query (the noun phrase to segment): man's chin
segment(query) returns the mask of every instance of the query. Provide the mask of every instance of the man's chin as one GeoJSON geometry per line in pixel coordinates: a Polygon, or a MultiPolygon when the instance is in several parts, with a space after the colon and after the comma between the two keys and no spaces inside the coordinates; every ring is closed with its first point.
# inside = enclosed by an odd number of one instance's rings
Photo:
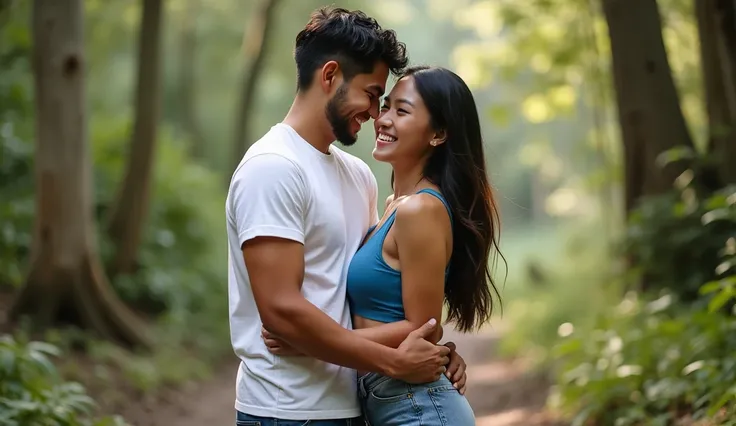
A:
{"type": "Polygon", "coordinates": [[[345,137],[336,139],[340,142],[341,145],[346,146],[350,146],[354,145],[357,141],[357,134],[355,137],[349,138],[345,138],[345,137]]]}
{"type": "Polygon", "coordinates": [[[335,139],[339,142],[344,146],[349,146],[354,145],[357,141],[358,137],[358,133],[353,133],[348,130],[343,132],[335,132],[335,139]]]}

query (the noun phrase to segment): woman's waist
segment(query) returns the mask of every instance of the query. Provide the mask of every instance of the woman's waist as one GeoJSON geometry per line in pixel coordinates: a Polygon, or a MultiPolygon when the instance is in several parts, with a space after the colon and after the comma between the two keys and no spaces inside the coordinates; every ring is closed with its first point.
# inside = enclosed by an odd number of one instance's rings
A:
{"type": "Polygon", "coordinates": [[[377,373],[369,372],[366,373],[358,372],[358,389],[362,396],[366,396],[380,388],[384,391],[390,387],[393,393],[399,393],[403,391],[410,392],[415,392],[422,389],[430,390],[435,389],[454,388],[451,382],[444,374],[436,381],[419,384],[411,384],[407,382],[377,373]]]}

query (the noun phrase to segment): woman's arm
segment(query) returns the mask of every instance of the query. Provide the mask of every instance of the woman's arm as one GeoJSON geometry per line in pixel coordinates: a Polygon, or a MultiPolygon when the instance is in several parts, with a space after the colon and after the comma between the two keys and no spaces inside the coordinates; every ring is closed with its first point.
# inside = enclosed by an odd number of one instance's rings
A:
{"type": "MultiPolygon", "coordinates": [[[[393,227],[395,241],[397,245],[401,272],[402,296],[406,319],[410,324],[423,323],[432,318],[441,318],[444,299],[445,271],[450,254],[448,249],[451,239],[451,224],[445,207],[440,200],[430,194],[418,194],[406,199],[396,211],[396,217],[393,227]]],[[[439,341],[441,337],[440,329],[428,340],[439,341]]]]}
{"type": "MultiPolygon", "coordinates": [[[[397,348],[408,335],[412,331],[416,328],[414,323],[407,320],[403,320],[378,326],[353,330],[362,337],[377,343],[394,348],[397,348]]],[[[437,340],[432,340],[432,343],[437,343],[442,339],[443,333],[442,325],[438,324],[437,329],[438,331],[435,336],[437,340]]]]}

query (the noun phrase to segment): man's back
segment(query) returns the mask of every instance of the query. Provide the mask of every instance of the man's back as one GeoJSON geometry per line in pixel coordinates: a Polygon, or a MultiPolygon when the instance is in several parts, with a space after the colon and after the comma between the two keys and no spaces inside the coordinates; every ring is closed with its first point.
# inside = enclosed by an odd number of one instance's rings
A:
{"type": "Polygon", "coordinates": [[[305,298],[346,328],[352,327],[345,292],[345,278],[348,265],[369,227],[377,221],[375,180],[365,163],[333,146],[329,156],[317,150],[287,125],[279,123],[249,149],[233,176],[226,205],[229,248],[229,281],[231,338],[235,352],[241,359],[237,382],[236,410],[253,415],[289,419],[349,418],[360,415],[355,386],[356,378],[353,370],[330,364],[308,357],[280,357],[269,353],[260,337],[261,324],[241,251],[242,244],[249,239],[261,236],[279,237],[300,242],[304,245],[305,266],[302,293],[305,298]]]}

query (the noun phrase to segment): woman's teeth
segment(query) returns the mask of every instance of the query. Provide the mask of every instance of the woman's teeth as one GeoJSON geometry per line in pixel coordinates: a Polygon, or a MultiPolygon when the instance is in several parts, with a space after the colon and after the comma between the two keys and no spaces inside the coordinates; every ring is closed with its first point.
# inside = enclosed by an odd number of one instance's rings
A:
{"type": "Polygon", "coordinates": [[[385,134],[379,134],[377,138],[379,140],[383,142],[395,142],[396,140],[397,139],[393,137],[385,134]]]}

